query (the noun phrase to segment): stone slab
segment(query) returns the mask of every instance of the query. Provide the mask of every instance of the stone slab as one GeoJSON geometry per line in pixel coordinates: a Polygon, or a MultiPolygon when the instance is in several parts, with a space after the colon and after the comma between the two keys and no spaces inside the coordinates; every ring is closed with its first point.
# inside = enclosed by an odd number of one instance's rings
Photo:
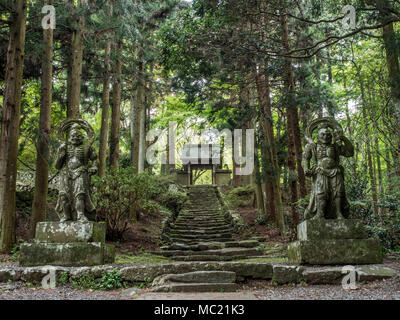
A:
{"type": "Polygon", "coordinates": [[[246,278],[270,280],[272,277],[273,271],[272,264],[268,263],[246,262],[176,262],[178,263],[173,263],[153,265],[140,265],[125,267],[121,269],[121,275],[124,280],[134,282],[144,282],[153,281],[158,276],[166,274],[177,274],[198,271],[228,271],[235,272],[238,278],[246,278]]]}
{"type": "Polygon", "coordinates": [[[169,274],[160,276],[154,279],[152,286],[160,286],[175,282],[176,283],[234,283],[236,280],[236,275],[234,272],[224,271],[195,271],[197,272],[192,272],[180,274],[169,274]]]}
{"type": "Polygon", "coordinates": [[[27,243],[21,245],[20,254],[20,266],[41,266],[45,265],[62,266],[89,266],[100,265],[113,262],[114,258],[113,254],[114,250],[112,246],[99,242],[75,242],[71,243],[27,243]]]}
{"type": "Polygon", "coordinates": [[[106,228],[106,224],[103,222],[98,223],[94,222],[81,222],[70,221],[66,222],[39,222],[36,226],[36,231],[35,240],[39,242],[61,243],[80,242],[98,242],[105,243],[106,228]]]}
{"type": "Polygon", "coordinates": [[[364,266],[360,266],[356,268],[357,275],[358,279],[358,281],[363,282],[386,279],[390,278],[396,275],[397,271],[391,268],[379,265],[366,265],[364,266]]]}
{"type": "Polygon", "coordinates": [[[304,221],[297,226],[298,234],[298,240],[330,239],[366,239],[366,233],[364,225],[361,220],[355,219],[346,219],[342,220],[332,219],[321,219],[317,220],[308,220],[304,221]]]}
{"type": "Polygon", "coordinates": [[[295,241],[288,245],[287,253],[289,262],[296,264],[331,265],[356,264],[377,264],[382,262],[383,255],[381,246],[378,239],[319,239],[317,240],[295,241]]]}
{"type": "MultiPolygon", "coordinates": [[[[341,284],[343,278],[349,271],[343,272],[343,266],[333,266],[331,267],[309,267],[304,269],[303,273],[303,277],[306,282],[311,285],[324,284],[341,284]]],[[[382,265],[364,265],[360,266],[354,266],[357,276],[357,281],[364,282],[379,280],[388,279],[396,275],[396,270],[382,265]]]]}
{"type": "Polygon", "coordinates": [[[273,266],[273,276],[272,280],[278,284],[298,283],[299,282],[303,279],[302,273],[303,273],[304,268],[300,266],[289,265],[275,264],[273,266]]]}
{"type": "Polygon", "coordinates": [[[171,283],[166,285],[162,286],[155,287],[150,290],[153,292],[235,292],[237,289],[237,285],[234,283],[171,283]]]}

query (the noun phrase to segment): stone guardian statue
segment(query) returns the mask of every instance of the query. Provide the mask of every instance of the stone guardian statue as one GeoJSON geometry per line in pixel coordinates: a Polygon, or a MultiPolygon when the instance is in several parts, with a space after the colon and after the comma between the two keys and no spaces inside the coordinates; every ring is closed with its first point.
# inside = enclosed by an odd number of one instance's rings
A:
{"type": "Polygon", "coordinates": [[[305,213],[305,219],[341,219],[348,218],[349,212],[349,205],[346,198],[344,180],[344,168],[340,164],[340,156],[350,157],[354,156],[354,146],[343,134],[343,130],[339,123],[332,118],[328,117],[316,119],[310,123],[306,130],[306,136],[307,144],[303,153],[302,159],[302,163],[306,176],[312,177],[312,187],[310,201],[305,213]],[[312,136],[314,129],[318,129],[317,138],[316,143],[312,136]]]}
{"type": "Polygon", "coordinates": [[[61,123],[58,129],[58,134],[59,138],[65,141],[58,149],[57,157],[55,167],[60,170],[59,193],[56,210],[59,215],[60,222],[73,221],[86,222],[90,220],[95,210],[92,200],[91,193],[91,176],[97,173],[97,169],[94,163],[98,156],[92,146],[94,133],[93,128],[85,120],[79,119],[67,119],[61,123]]]}

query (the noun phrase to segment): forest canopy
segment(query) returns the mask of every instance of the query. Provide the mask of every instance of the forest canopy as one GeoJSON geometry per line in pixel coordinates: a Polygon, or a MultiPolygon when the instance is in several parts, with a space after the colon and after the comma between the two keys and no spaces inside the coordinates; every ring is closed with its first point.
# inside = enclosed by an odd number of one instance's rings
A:
{"type": "MultiPolygon", "coordinates": [[[[293,231],[302,218],[310,190],[301,161],[305,144],[304,133],[310,121],[318,117],[333,117],[342,125],[345,135],[355,144],[355,155],[342,161],[346,174],[346,188],[354,216],[364,218],[391,250],[399,247],[400,203],[400,72],[399,68],[400,2],[395,0],[313,1],[291,0],[219,0],[155,0],[42,0],[0,0],[0,96],[1,126],[0,149],[0,252],[10,252],[16,240],[16,191],[26,187],[34,193],[30,224],[30,238],[34,236],[36,222],[45,220],[49,189],[53,188],[57,173],[55,166],[56,152],[60,145],[56,132],[57,125],[66,118],[83,118],[95,128],[94,147],[99,152],[98,177],[103,178],[119,168],[133,168],[133,174],[168,175],[183,167],[178,154],[186,143],[217,143],[223,147],[224,141],[209,134],[201,141],[201,130],[255,129],[254,169],[250,175],[237,175],[234,169],[241,166],[234,161],[232,152],[223,156],[226,168],[233,169],[232,184],[238,186],[252,185],[260,223],[270,222],[277,226],[282,234],[293,231]],[[169,129],[172,122],[176,127],[176,152],[170,153],[169,129]],[[158,144],[157,161],[149,164],[145,152],[153,144],[158,144]]],[[[209,175],[197,172],[196,183],[209,183],[209,175]]],[[[241,149],[245,150],[243,139],[241,149]]]]}

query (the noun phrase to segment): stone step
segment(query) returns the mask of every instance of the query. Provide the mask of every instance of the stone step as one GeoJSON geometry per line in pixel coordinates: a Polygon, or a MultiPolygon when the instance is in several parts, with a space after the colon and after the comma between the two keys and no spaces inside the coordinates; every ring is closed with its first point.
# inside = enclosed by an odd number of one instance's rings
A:
{"type": "Polygon", "coordinates": [[[212,216],[210,215],[203,216],[199,215],[185,215],[185,214],[177,217],[176,221],[181,220],[189,221],[193,221],[195,220],[203,222],[205,221],[214,220],[214,222],[222,221],[226,221],[223,215],[221,214],[216,214],[212,216]]]}
{"type": "Polygon", "coordinates": [[[235,283],[236,279],[236,273],[229,271],[196,271],[192,272],[177,274],[167,274],[156,277],[152,282],[152,286],[158,286],[165,285],[171,283],[235,283]]]}
{"type": "MultiPolygon", "coordinates": [[[[186,239],[178,237],[171,237],[171,240],[174,242],[186,244],[191,245],[195,245],[199,243],[200,242],[206,242],[211,240],[209,239],[198,239],[196,240],[186,239]]],[[[219,238],[218,241],[221,242],[229,242],[233,241],[232,237],[227,237],[229,238],[219,238]]]]}
{"type": "Polygon", "coordinates": [[[191,218],[223,218],[223,214],[219,212],[215,212],[211,213],[187,213],[180,215],[180,217],[191,218]]]}
{"type": "Polygon", "coordinates": [[[179,250],[170,250],[161,252],[162,255],[167,257],[170,256],[192,256],[196,255],[219,256],[234,256],[238,255],[243,256],[258,256],[263,252],[259,249],[239,248],[221,248],[223,249],[207,250],[201,251],[179,250]]]}
{"type": "Polygon", "coordinates": [[[205,207],[209,206],[209,204],[205,204],[200,208],[192,207],[188,207],[184,209],[186,212],[195,213],[193,214],[208,213],[214,213],[221,212],[222,208],[220,207],[214,207],[209,209],[211,210],[204,210],[204,206],[205,207]]]}
{"type": "Polygon", "coordinates": [[[170,284],[162,286],[152,288],[151,291],[154,292],[235,292],[237,289],[237,283],[170,283],[170,284]]]}
{"type": "MultiPolygon", "coordinates": [[[[214,250],[228,248],[254,248],[258,246],[259,242],[251,240],[245,240],[241,241],[235,241],[223,242],[213,241],[203,242],[199,242],[193,245],[189,246],[185,244],[174,243],[169,246],[161,248],[162,251],[175,250],[181,250],[179,251],[186,250],[197,251],[214,250]]],[[[158,254],[159,252],[155,253],[158,254]]]]}
{"type": "Polygon", "coordinates": [[[174,256],[170,257],[171,260],[178,261],[231,261],[245,259],[248,257],[246,256],[239,256],[241,255],[235,256],[229,256],[209,255],[204,255],[198,254],[200,255],[180,256],[174,256]]]}
{"type": "MultiPolygon", "coordinates": [[[[208,223],[209,222],[203,221],[198,221],[195,225],[195,226],[200,227],[218,227],[231,226],[230,224],[225,221],[208,223]]],[[[188,226],[187,222],[183,221],[176,221],[174,224],[174,226],[190,228],[190,226],[188,226]]]]}
{"type": "Polygon", "coordinates": [[[171,234],[179,234],[198,235],[204,235],[223,234],[230,234],[232,233],[232,229],[230,229],[226,227],[227,228],[213,229],[196,229],[194,228],[190,230],[185,229],[173,228],[171,232],[171,234]]]}
{"type": "Polygon", "coordinates": [[[188,231],[187,227],[181,226],[183,227],[173,227],[171,228],[172,232],[177,233],[177,232],[182,233],[180,232],[187,233],[193,232],[196,233],[201,233],[199,234],[210,232],[233,232],[233,230],[230,226],[226,225],[227,226],[215,227],[214,226],[208,227],[201,227],[197,226],[193,227],[189,230],[188,231]]]}
{"type": "Polygon", "coordinates": [[[231,233],[227,232],[225,233],[220,233],[200,234],[194,234],[186,233],[188,234],[182,233],[170,233],[171,238],[174,238],[179,237],[185,239],[195,240],[202,239],[212,239],[227,238],[231,236],[231,233]]]}

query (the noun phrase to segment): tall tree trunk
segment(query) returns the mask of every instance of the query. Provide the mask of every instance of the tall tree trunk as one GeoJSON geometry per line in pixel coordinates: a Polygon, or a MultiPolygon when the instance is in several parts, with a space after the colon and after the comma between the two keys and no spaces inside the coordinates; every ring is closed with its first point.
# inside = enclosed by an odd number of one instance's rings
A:
{"type": "Polygon", "coordinates": [[[0,252],[9,254],[15,242],[15,226],[16,220],[15,203],[15,199],[17,168],[18,142],[19,130],[19,121],[21,101],[21,92],[23,72],[27,8],[25,0],[15,0],[10,19],[11,23],[10,28],[5,79],[5,87],[4,91],[1,124],[0,149],[0,252]]]}
{"type": "MultiPolygon", "coordinates": [[[[133,153],[133,159],[132,164],[135,168],[136,172],[139,172],[140,160],[140,150],[141,128],[142,118],[144,106],[145,92],[143,73],[144,66],[142,61],[139,62],[138,71],[137,81],[136,98],[134,112],[134,132],[133,136],[134,140],[132,141],[133,153]]],[[[138,56],[141,57],[141,55],[138,56]]]]}
{"type": "Polygon", "coordinates": [[[121,98],[122,64],[121,60],[122,48],[122,43],[120,40],[116,45],[116,51],[115,49],[116,58],[113,83],[112,102],[111,129],[110,132],[110,169],[118,169],[119,165],[119,151],[120,129],[120,112],[121,98]]]}
{"type": "Polygon", "coordinates": [[[256,84],[258,95],[260,110],[260,118],[262,129],[262,136],[263,142],[262,152],[265,162],[266,169],[265,172],[266,178],[265,185],[267,205],[267,208],[278,226],[283,235],[286,231],[282,209],[282,204],[280,188],[280,177],[277,156],[277,149],[276,151],[272,122],[272,116],[270,94],[270,85],[268,76],[258,73],[256,76],[256,84]]]}
{"type": "MultiPolygon", "coordinates": [[[[299,122],[298,109],[296,104],[294,75],[293,73],[292,64],[290,59],[285,59],[284,69],[285,69],[284,81],[288,96],[288,106],[287,111],[288,127],[289,137],[293,140],[291,144],[294,147],[295,161],[294,167],[296,172],[296,163],[297,165],[297,177],[300,189],[300,193],[301,197],[305,197],[307,194],[306,181],[304,171],[301,164],[302,158],[302,146],[299,122]]],[[[290,51],[288,28],[287,22],[286,9],[283,9],[283,13],[281,18],[282,36],[282,45],[286,53],[290,51]]],[[[295,216],[295,221],[299,220],[295,216]]]]}
{"type": "MultiPolygon", "coordinates": [[[[266,214],[265,210],[264,199],[262,189],[260,173],[260,169],[259,156],[258,148],[256,147],[254,150],[254,168],[253,172],[251,176],[251,183],[254,187],[255,192],[255,204],[257,209],[258,215],[258,217],[261,217],[266,218],[266,214]]],[[[256,129],[257,127],[258,126],[254,125],[255,120],[252,120],[252,128],[256,129]]]]}
{"type": "Polygon", "coordinates": [[[135,151],[135,124],[134,126],[135,120],[135,112],[136,104],[137,96],[136,98],[137,92],[136,94],[137,90],[135,88],[132,93],[132,95],[130,99],[130,115],[129,113],[130,121],[130,153],[131,163],[133,166],[135,154],[134,149],[135,151]]]}
{"type": "Polygon", "coordinates": [[[390,152],[388,146],[385,147],[386,157],[385,156],[386,164],[387,178],[389,190],[391,189],[392,183],[391,184],[392,176],[392,168],[391,163],[390,152]]]}
{"type": "MultiPolygon", "coordinates": [[[[301,164],[301,142],[297,107],[295,99],[295,87],[293,71],[291,61],[290,59],[286,58],[284,65],[285,74],[284,75],[284,81],[288,99],[288,105],[286,114],[287,118],[287,124],[289,140],[288,149],[288,167],[290,172],[289,176],[290,184],[290,192],[291,212],[293,219],[295,225],[299,224],[300,220],[298,211],[295,204],[298,200],[297,181],[298,180],[300,187],[300,193],[303,198],[306,194],[305,176],[301,164]]],[[[290,51],[287,22],[286,9],[283,9],[283,13],[281,18],[282,38],[282,45],[286,53],[290,51]]]]}
{"type": "MultiPolygon", "coordinates": [[[[99,144],[99,165],[98,174],[100,178],[104,177],[106,172],[106,165],[108,134],[109,127],[110,109],[110,64],[111,42],[107,34],[107,39],[105,44],[104,61],[104,76],[103,80],[102,103],[102,113],[99,144]]],[[[109,8],[108,9],[108,15],[111,16],[112,14],[112,5],[110,1],[108,1],[109,8]]]]}
{"type": "Polygon", "coordinates": [[[138,169],[138,173],[140,173],[144,172],[145,156],[145,133],[146,113],[146,103],[143,103],[141,110],[139,132],[140,130],[139,137],[139,156],[138,169]]]}
{"type": "MultiPolygon", "coordinates": [[[[34,196],[32,208],[32,212],[30,222],[29,237],[34,239],[35,235],[36,223],[41,221],[45,221],[46,214],[48,187],[48,165],[50,146],[50,118],[52,98],[52,78],[53,46],[53,29],[49,28],[43,30],[43,46],[42,65],[41,88],[41,100],[39,126],[39,135],[37,149],[36,170],[34,196]]],[[[53,0],[44,0],[44,5],[53,5],[53,0]]]]}
{"type": "MultiPolygon", "coordinates": [[[[383,27],[383,35],[389,79],[389,83],[391,91],[392,103],[392,113],[394,117],[397,135],[396,136],[396,149],[392,151],[394,157],[398,158],[398,154],[400,154],[400,78],[399,55],[399,50],[397,37],[394,28],[394,23],[392,22],[383,27]]],[[[385,23],[391,18],[392,14],[389,10],[392,7],[388,0],[376,0],[376,4],[380,14],[381,21],[385,23]]],[[[400,162],[395,163],[394,169],[396,176],[400,176],[400,162]]]]}
{"type": "MultiPolygon", "coordinates": [[[[83,51],[84,46],[83,43],[83,35],[85,24],[84,16],[80,13],[75,12],[72,18],[71,25],[73,32],[71,36],[70,58],[69,60],[67,80],[67,118],[80,118],[80,104],[81,82],[82,71],[83,51]]],[[[82,8],[82,0],[77,0],[77,9],[82,8]]]]}
{"type": "MultiPolygon", "coordinates": [[[[378,210],[377,203],[378,199],[377,194],[376,181],[374,173],[373,162],[371,153],[370,136],[368,127],[365,132],[366,146],[368,166],[368,172],[369,172],[371,188],[373,204],[373,210],[375,215],[378,215],[378,210]]],[[[356,64],[357,73],[359,80],[360,87],[361,91],[362,105],[362,113],[365,125],[369,123],[367,116],[367,100],[366,102],[364,83],[360,68],[356,64]]]]}
{"type": "Polygon", "coordinates": [[[383,178],[381,164],[381,157],[379,147],[379,142],[377,138],[375,138],[376,157],[377,168],[378,172],[379,190],[379,191],[381,195],[384,193],[383,178]]]}

